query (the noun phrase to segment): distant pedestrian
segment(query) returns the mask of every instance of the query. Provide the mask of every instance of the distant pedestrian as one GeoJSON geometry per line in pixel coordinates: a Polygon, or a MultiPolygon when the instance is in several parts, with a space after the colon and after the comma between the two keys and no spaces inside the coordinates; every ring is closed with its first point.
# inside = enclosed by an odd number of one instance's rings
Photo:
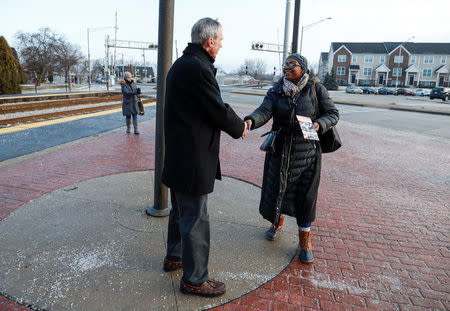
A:
{"type": "Polygon", "coordinates": [[[325,87],[317,80],[309,77],[308,63],[305,57],[299,54],[293,54],[287,57],[283,67],[284,76],[267,93],[261,105],[252,113],[244,118],[252,130],[260,127],[273,118],[272,130],[275,137],[274,148],[267,152],[265,158],[262,189],[259,210],[261,215],[273,224],[266,233],[267,240],[275,240],[284,223],[284,214],[295,217],[299,228],[300,261],[310,264],[314,260],[312,249],[310,231],[311,223],[315,220],[316,210],[316,203],[320,179],[322,149],[317,140],[305,139],[297,119],[295,115],[309,117],[313,123],[315,131],[322,133],[326,132],[338,122],[339,114],[325,87]]]}
{"type": "Polygon", "coordinates": [[[194,24],[191,34],[193,42],[188,44],[181,57],[173,64],[167,76],[165,116],[165,137],[166,153],[162,181],[170,188],[172,204],[168,227],[167,253],[164,262],[164,271],[171,271],[183,267],[183,275],[180,282],[180,290],[185,293],[207,296],[217,296],[225,293],[226,284],[209,278],[208,267],[210,244],[210,227],[207,206],[207,195],[213,191],[215,179],[221,179],[219,156],[220,134],[224,131],[235,139],[247,135],[246,123],[235,113],[231,107],[223,102],[218,84],[215,78],[216,71],[213,64],[222,44],[222,28],[219,22],[210,18],[203,18],[194,24]]]}
{"type": "Polygon", "coordinates": [[[123,97],[122,108],[122,112],[126,119],[126,133],[130,133],[131,121],[131,117],[133,120],[134,134],[140,134],[138,128],[138,124],[137,115],[139,111],[138,108],[138,95],[141,94],[141,89],[137,87],[134,81],[130,72],[125,72],[123,78],[124,76],[124,80],[120,80],[121,89],[123,97]]]}

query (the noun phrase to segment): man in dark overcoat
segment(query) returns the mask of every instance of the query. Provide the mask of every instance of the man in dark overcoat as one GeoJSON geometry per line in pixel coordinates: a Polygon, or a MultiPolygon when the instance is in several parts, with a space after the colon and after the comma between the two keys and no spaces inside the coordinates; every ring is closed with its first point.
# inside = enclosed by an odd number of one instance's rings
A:
{"type": "Polygon", "coordinates": [[[222,28],[219,22],[210,18],[203,18],[194,25],[191,32],[192,40],[185,49],[182,56],[172,66],[167,75],[167,82],[165,112],[165,141],[166,149],[162,182],[171,189],[172,208],[169,219],[167,253],[164,263],[164,271],[171,271],[183,267],[183,273],[179,288],[182,292],[206,296],[217,296],[225,293],[225,284],[209,278],[208,271],[208,263],[210,244],[210,233],[209,216],[207,210],[207,195],[213,191],[215,179],[221,179],[219,157],[220,133],[224,131],[235,139],[245,136],[248,131],[244,122],[231,107],[223,102],[218,84],[215,78],[216,71],[213,64],[222,44],[222,28]]]}

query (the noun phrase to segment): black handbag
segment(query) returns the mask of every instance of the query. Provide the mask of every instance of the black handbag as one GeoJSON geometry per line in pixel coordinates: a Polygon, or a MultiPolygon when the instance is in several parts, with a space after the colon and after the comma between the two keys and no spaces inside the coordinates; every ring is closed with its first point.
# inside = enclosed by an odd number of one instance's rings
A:
{"type": "Polygon", "coordinates": [[[260,136],[262,137],[267,135],[266,139],[263,142],[260,147],[260,150],[267,152],[274,153],[275,151],[275,140],[278,133],[278,131],[270,131],[272,132],[268,132],[260,136]]]}
{"type": "MultiPolygon", "coordinates": [[[[342,142],[336,128],[334,126],[330,128],[330,129],[323,133],[318,133],[320,146],[321,146],[322,153],[329,153],[333,152],[337,150],[342,146],[342,142]]],[[[319,112],[320,114],[320,107],[317,96],[315,83],[313,83],[312,89],[314,98],[319,112]]]]}
{"type": "Polygon", "coordinates": [[[320,144],[322,151],[322,153],[328,153],[333,152],[340,148],[342,144],[341,140],[336,128],[332,126],[329,130],[322,134],[319,134],[320,144]]]}

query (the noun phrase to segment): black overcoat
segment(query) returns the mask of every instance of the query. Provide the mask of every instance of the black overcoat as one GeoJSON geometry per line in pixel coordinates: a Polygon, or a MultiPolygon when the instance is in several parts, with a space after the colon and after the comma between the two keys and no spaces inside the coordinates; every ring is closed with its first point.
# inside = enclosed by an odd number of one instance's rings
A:
{"type": "Polygon", "coordinates": [[[122,94],[123,95],[122,110],[123,116],[130,116],[138,113],[137,96],[137,87],[133,79],[131,83],[127,83],[123,78],[120,82],[122,94]]]}
{"type": "Polygon", "coordinates": [[[165,141],[165,156],[162,180],[165,185],[176,191],[196,195],[208,194],[213,191],[215,178],[221,179],[221,175],[219,159],[220,132],[224,131],[234,138],[240,138],[245,127],[244,122],[233,110],[230,106],[222,101],[219,87],[215,78],[216,70],[213,65],[214,59],[202,46],[189,43],[182,55],[172,66],[167,75],[166,100],[164,115],[165,141]]]}
{"type": "Polygon", "coordinates": [[[317,194],[320,180],[321,160],[321,153],[320,144],[314,141],[304,139],[298,122],[294,115],[309,116],[312,121],[320,124],[320,132],[325,132],[338,122],[339,114],[325,87],[321,84],[310,80],[294,99],[284,94],[283,89],[283,79],[280,79],[275,86],[268,91],[261,105],[251,114],[243,119],[252,119],[252,129],[258,128],[273,118],[272,130],[279,130],[275,143],[275,153],[266,153],[264,168],[263,183],[259,210],[262,216],[273,223],[278,224],[280,213],[296,217],[299,223],[311,222],[315,220],[317,194]],[[315,99],[312,88],[315,84],[318,104],[315,99]]]}

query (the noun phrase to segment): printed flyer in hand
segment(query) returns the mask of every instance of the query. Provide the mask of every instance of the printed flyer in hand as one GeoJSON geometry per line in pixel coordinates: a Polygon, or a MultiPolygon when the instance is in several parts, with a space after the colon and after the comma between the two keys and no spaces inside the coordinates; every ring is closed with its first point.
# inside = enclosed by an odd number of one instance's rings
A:
{"type": "Polygon", "coordinates": [[[303,135],[305,139],[314,140],[319,140],[319,138],[312,121],[309,117],[304,116],[296,115],[297,119],[299,122],[303,135]]]}

